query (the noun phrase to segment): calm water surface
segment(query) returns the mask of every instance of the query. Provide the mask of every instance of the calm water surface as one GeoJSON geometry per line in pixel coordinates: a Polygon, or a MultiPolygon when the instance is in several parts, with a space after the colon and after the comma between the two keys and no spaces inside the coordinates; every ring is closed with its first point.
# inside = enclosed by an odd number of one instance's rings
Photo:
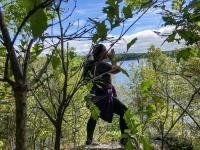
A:
{"type": "MultiPolygon", "coordinates": [[[[120,73],[113,75],[113,78],[112,83],[115,85],[120,85],[129,84],[131,82],[129,78],[127,76],[120,72],[120,73]]],[[[141,63],[136,60],[131,60],[129,61],[124,61],[121,66],[122,68],[126,70],[129,74],[131,77],[131,70],[134,69],[139,69],[139,64],[141,63]]],[[[118,64],[120,64],[119,62],[118,64]]]]}

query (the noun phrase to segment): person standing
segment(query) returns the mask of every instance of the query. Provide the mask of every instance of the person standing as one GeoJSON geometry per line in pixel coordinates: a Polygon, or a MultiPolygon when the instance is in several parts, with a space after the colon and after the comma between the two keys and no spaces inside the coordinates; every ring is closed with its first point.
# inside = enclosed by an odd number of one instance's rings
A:
{"type": "MultiPolygon", "coordinates": [[[[113,115],[114,113],[120,116],[119,122],[121,133],[123,136],[125,129],[129,129],[128,128],[123,117],[125,112],[126,112],[127,108],[122,102],[118,100],[116,91],[114,86],[112,85],[111,74],[116,74],[120,72],[120,66],[117,65],[114,59],[115,53],[114,49],[113,48],[109,54],[106,48],[103,44],[98,44],[96,45],[95,45],[92,51],[92,59],[86,62],[84,66],[84,77],[88,80],[92,80],[93,86],[90,92],[90,94],[95,95],[92,100],[97,107],[99,108],[100,112],[100,118],[110,123],[112,122],[113,115]],[[112,60],[111,61],[111,64],[107,63],[108,62],[104,61],[108,59],[112,60]]],[[[96,120],[90,116],[90,117],[87,124],[87,136],[86,145],[96,144],[93,140],[93,136],[97,120],[96,120]]],[[[124,145],[126,143],[126,139],[122,137],[120,140],[120,144],[124,145]]]]}

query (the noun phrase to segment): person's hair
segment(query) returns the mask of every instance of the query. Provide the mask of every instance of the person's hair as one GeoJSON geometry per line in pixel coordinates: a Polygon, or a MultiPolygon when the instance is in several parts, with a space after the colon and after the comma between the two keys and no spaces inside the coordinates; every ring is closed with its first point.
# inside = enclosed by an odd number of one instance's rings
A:
{"type": "Polygon", "coordinates": [[[105,46],[102,44],[98,44],[93,47],[92,54],[93,60],[89,60],[87,59],[84,65],[83,77],[85,78],[89,78],[87,77],[91,78],[89,74],[89,70],[91,72],[93,67],[95,63],[99,60],[102,53],[103,52],[106,50],[105,46]]]}
{"type": "Polygon", "coordinates": [[[98,61],[102,53],[102,52],[106,51],[106,49],[104,45],[102,44],[98,44],[94,46],[93,49],[92,53],[95,61],[98,61]]]}

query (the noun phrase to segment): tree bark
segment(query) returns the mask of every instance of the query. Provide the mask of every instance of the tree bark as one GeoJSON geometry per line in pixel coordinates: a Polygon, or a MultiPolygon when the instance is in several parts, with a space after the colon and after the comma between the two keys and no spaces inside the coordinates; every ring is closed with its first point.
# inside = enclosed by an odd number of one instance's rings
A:
{"type": "Polygon", "coordinates": [[[60,150],[60,146],[61,132],[62,120],[61,120],[57,122],[55,127],[56,129],[56,134],[55,141],[54,150],[60,150]]]}
{"type": "Polygon", "coordinates": [[[14,89],[14,93],[16,109],[16,150],[26,150],[26,127],[27,111],[27,93],[28,91],[26,89],[20,88],[19,87],[14,89]]]}

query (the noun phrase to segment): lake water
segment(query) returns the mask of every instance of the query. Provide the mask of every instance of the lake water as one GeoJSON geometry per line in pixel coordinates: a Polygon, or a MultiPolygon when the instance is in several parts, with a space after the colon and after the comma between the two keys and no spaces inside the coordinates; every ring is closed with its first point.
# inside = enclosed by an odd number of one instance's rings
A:
{"type": "MultiPolygon", "coordinates": [[[[124,74],[121,72],[112,76],[112,82],[115,87],[117,91],[118,99],[123,102],[128,103],[126,102],[131,102],[132,100],[130,95],[124,95],[124,91],[125,93],[127,92],[132,89],[132,88],[134,84],[131,80],[130,78],[132,77],[132,71],[130,70],[136,70],[140,69],[140,64],[143,64],[141,59],[140,61],[137,60],[130,60],[128,61],[124,61],[121,66],[122,68],[126,70],[129,75],[129,77],[128,77],[124,74]]],[[[120,63],[119,61],[118,66],[120,63]]]]}
{"type": "MultiPolygon", "coordinates": [[[[131,82],[129,78],[124,74],[120,72],[120,73],[114,75],[113,78],[112,83],[115,85],[126,85],[130,83],[131,82]]],[[[126,70],[129,74],[130,78],[131,76],[131,70],[134,69],[139,69],[139,67],[140,61],[136,60],[131,60],[127,61],[124,61],[121,66],[122,68],[126,70]]],[[[121,62],[117,63],[120,64],[120,63],[121,62]]]]}

